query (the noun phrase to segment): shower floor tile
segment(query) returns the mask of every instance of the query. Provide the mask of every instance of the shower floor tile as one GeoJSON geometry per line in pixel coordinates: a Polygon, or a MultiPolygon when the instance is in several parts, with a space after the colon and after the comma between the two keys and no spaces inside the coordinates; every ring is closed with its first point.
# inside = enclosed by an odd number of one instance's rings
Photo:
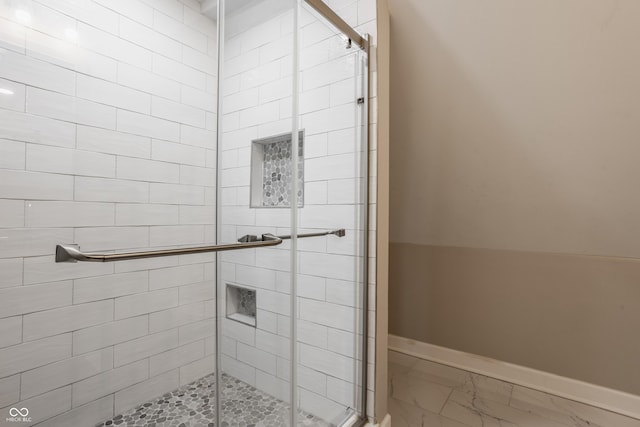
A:
{"type": "MultiPolygon", "coordinates": [[[[118,426],[171,427],[215,427],[215,375],[210,375],[164,395],[104,422],[97,424],[96,427],[118,426]]],[[[289,405],[229,375],[222,374],[222,397],[223,417],[220,427],[282,427],[288,425],[289,405]]],[[[332,425],[315,416],[299,411],[299,426],[328,427],[332,425]]]]}

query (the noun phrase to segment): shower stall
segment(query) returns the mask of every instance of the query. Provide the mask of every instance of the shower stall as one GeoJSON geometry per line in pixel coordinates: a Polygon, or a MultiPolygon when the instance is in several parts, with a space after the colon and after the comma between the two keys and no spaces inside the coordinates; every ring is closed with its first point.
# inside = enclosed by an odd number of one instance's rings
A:
{"type": "Polygon", "coordinates": [[[356,426],[366,423],[368,348],[369,262],[375,258],[368,241],[375,228],[369,217],[369,40],[320,0],[0,0],[0,425],[80,426],[356,426]]]}

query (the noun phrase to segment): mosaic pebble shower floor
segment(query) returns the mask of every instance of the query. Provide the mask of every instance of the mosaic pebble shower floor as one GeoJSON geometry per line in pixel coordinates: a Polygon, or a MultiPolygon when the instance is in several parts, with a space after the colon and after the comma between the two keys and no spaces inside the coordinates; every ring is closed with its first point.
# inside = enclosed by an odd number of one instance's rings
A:
{"type": "MultiPolygon", "coordinates": [[[[169,427],[215,427],[215,375],[210,375],[164,395],[104,422],[97,424],[96,427],[122,426],[169,427]]],[[[288,425],[289,405],[233,377],[223,374],[222,403],[224,415],[220,427],[282,427],[288,425]]],[[[330,427],[328,423],[310,414],[299,412],[299,426],[330,427]]]]}

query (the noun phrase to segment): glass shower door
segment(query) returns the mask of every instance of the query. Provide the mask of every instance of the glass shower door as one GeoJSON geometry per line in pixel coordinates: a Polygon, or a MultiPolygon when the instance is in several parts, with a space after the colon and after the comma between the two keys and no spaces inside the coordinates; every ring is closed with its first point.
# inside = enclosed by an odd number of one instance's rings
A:
{"type": "Polygon", "coordinates": [[[215,243],[217,24],[197,2],[82,0],[0,0],[0,425],[31,425],[88,426],[109,421],[113,424],[167,423],[178,426],[185,418],[205,420],[213,414],[206,406],[212,397],[210,375],[215,369],[215,259],[213,255],[190,255],[106,263],[54,263],[55,245],[76,243],[85,252],[137,251],[215,243]]]}
{"type": "Polygon", "coordinates": [[[320,240],[299,240],[296,344],[298,349],[296,361],[298,406],[304,413],[318,414],[332,425],[352,425],[365,412],[366,368],[364,354],[366,350],[367,260],[368,217],[367,213],[368,143],[368,62],[367,53],[352,40],[312,7],[312,2],[301,1],[300,6],[298,84],[298,123],[307,138],[308,148],[305,154],[305,191],[308,203],[298,211],[299,234],[325,229],[345,228],[345,237],[338,239],[329,236],[320,240]]]}
{"type": "Polygon", "coordinates": [[[277,247],[220,255],[218,272],[219,343],[221,351],[219,369],[221,422],[263,425],[352,425],[364,412],[364,381],[367,209],[367,54],[303,1],[265,0],[243,4],[225,1],[221,57],[219,151],[219,242],[228,243],[248,235],[258,240],[263,233],[296,237],[277,247]]]}
{"type": "MultiPolygon", "coordinates": [[[[301,181],[293,169],[301,164],[302,147],[292,151],[292,116],[294,4],[291,0],[263,0],[245,5],[234,1],[220,2],[224,7],[220,89],[221,99],[219,162],[219,243],[235,242],[242,236],[254,236],[259,239],[265,233],[283,236],[294,234],[292,205],[304,203],[304,196],[292,187],[301,181]]],[[[221,425],[251,425],[280,426],[291,425],[291,389],[292,257],[291,241],[287,240],[277,247],[221,254],[218,272],[218,298],[220,359],[218,368],[221,391],[219,404],[221,425]]]]}

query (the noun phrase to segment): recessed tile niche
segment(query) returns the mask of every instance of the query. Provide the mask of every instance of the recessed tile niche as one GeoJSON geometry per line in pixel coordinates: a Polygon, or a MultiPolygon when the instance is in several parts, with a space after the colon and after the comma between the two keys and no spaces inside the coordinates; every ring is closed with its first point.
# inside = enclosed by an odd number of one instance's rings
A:
{"type": "Polygon", "coordinates": [[[256,318],[256,290],[239,286],[233,285],[226,283],[226,317],[233,320],[255,327],[257,325],[256,318]]]}
{"type": "MultiPolygon", "coordinates": [[[[291,194],[292,174],[292,164],[291,133],[279,135],[252,141],[251,180],[251,207],[290,207],[293,198],[291,194]]],[[[299,207],[303,207],[304,197],[304,131],[300,131],[298,148],[297,201],[299,207]]]]}

